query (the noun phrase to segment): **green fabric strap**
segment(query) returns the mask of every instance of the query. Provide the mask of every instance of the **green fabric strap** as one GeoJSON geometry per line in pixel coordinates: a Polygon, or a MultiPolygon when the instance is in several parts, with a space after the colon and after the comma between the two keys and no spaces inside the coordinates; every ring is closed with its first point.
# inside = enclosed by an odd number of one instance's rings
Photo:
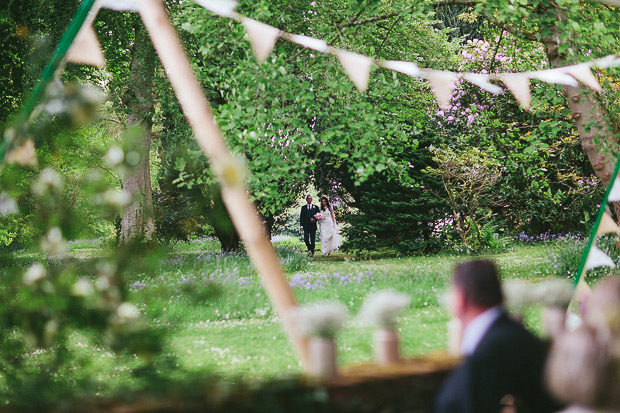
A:
{"type": "Polygon", "coordinates": [[[608,199],[612,188],[618,176],[620,169],[620,155],[616,162],[613,175],[607,188],[599,209],[597,217],[593,226],[585,249],[582,255],[577,272],[575,276],[574,284],[575,288],[584,274],[584,270],[589,253],[597,236],[598,229],[608,203],[608,199]]]}
{"type": "MultiPolygon", "coordinates": [[[[61,38],[59,43],[53,55],[42,73],[41,78],[24,104],[16,120],[18,122],[26,122],[43,96],[48,84],[53,80],[54,74],[57,71],[70,47],[85,21],[96,0],[83,0],[66,30],[61,38]]],[[[8,142],[4,138],[0,146],[0,166],[4,161],[6,155],[9,151],[15,145],[15,141],[8,142]]]]}

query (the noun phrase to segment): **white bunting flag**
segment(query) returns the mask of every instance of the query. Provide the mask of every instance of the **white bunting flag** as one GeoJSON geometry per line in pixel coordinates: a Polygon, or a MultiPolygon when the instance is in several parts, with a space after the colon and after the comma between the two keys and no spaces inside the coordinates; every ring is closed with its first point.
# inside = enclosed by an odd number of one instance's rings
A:
{"type": "Polygon", "coordinates": [[[433,91],[441,108],[447,108],[450,104],[452,91],[454,90],[456,81],[459,76],[455,73],[444,71],[432,71],[428,71],[426,75],[433,91]]]}
{"type": "Polygon", "coordinates": [[[475,73],[468,73],[463,76],[466,80],[476,85],[482,89],[487,91],[493,94],[500,94],[503,90],[502,88],[496,85],[489,82],[489,75],[485,74],[475,73]]]}
{"type": "Polygon", "coordinates": [[[100,7],[117,11],[139,11],[139,4],[141,0],[97,0],[97,6],[100,7]]]}
{"type": "Polygon", "coordinates": [[[19,146],[14,148],[7,154],[6,161],[9,164],[16,164],[24,166],[34,166],[37,164],[37,160],[34,142],[30,139],[28,139],[19,146]]]}
{"type": "Polygon", "coordinates": [[[537,79],[547,83],[559,84],[564,85],[576,87],[578,83],[575,78],[565,73],[566,68],[555,68],[557,69],[552,69],[535,72],[528,72],[529,78],[537,79]]]}
{"type": "Polygon", "coordinates": [[[195,0],[199,5],[208,10],[214,13],[223,17],[234,18],[237,14],[233,11],[237,5],[237,1],[231,0],[195,0]]]}
{"type": "Polygon", "coordinates": [[[373,62],[372,59],[366,56],[339,49],[334,49],[333,53],[337,56],[343,68],[351,80],[360,91],[365,92],[367,89],[371,66],[373,62]]]}
{"type": "Polygon", "coordinates": [[[379,64],[384,68],[399,72],[407,75],[415,77],[422,76],[422,73],[418,66],[415,63],[402,61],[383,61],[379,64]]]}
{"type": "Polygon", "coordinates": [[[91,25],[90,24],[82,26],[75,38],[67,53],[67,61],[101,67],[105,66],[105,60],[95,33],[91,25]]]}
{"type": "Polygon", "coordinates": [[[323,53],[327,53],[329,51],[329,47],[327,43],[323,40],[303,35],[289,35],[288,38],[291,41],[300,45],[323,53]]]}
{"type": "Polygon", "coordinates": [[[598,59],[592,62],[593,66],[599,67],[602,68],[606,68],[618,66],[620,65],[620,56],[613,55],[609,55],[600,59],[598,59]]]}
{"type": "Polygon", "coordinates": [[[274,27],[249,18],[244,17],[241,21],[248,35],[255,55],[259,63],[263,63],[271,53],[280,33],[280,30],[274,27]]]}
{"type": "Polygon", "coordinates": [[[585,85],[594,91],[601,92],[602,89],[598,81],[594,75],[593,75],[589,64],[578,64],[580,65],[571,66],[566,68],[566,72],[585,85]]]}
{"type": "Polygon", "coordinates": [[[505,85],[515,97],[518,103],[522,106],[524,110],[531,110],[531,96],[529,84],[529,78],[522,74],[513,74],[507,73],[499,75],[499,77],[505,85]]]}
{"type": "Polygon", "coordinates": [[[608,202],[616,202],[620,201],[620,180],[617,176],[610,191],[608,198],[608,202]]]}
{"type": "Polygon", "coordinates": [[[615,268],[615,264],[613,260],[599,248],[593,245],[589,253],[585,266],[585,270],[587,270],[603,266],[615,268]]]}
{"type": "Polygon", "coordinates": [[[608,212],[604,212],[604,213],[597,230],[597,235],[600,235],[610,233],[616,233],[620,234],[620,227],[616,223],[608,212]]]}

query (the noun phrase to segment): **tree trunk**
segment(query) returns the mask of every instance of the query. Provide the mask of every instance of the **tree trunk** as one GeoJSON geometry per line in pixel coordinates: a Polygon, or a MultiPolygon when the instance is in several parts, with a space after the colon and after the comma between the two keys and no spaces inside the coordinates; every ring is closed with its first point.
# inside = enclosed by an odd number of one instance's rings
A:
{"type": "Polygon", "coordinates": [[[135,127],[143,128],[143,133],[139,148],[141,152],[140,162],[133,170],[123,176],[123,191],[130,196],[131,202],[123,209],[122,225],[120,240],[120,244],[126,244],[132,241],[138,241],[150,245],[156,242],[151,185],[149,156],[152,133],[152,120],[154,107],[153,100],[153,75],[155,59],[155,53],[149,41],[147,32],[139,21],[135,26],[135,41],[133,47],[128,88],[123,97],[123,102],[128,109],[127,124],[128,128],[135,127]]]}
{"type": "MultiPolygon", "coordinates": [[[[613,178],[616,159],[610,151],[618,151],[618,142],[614,136],[614,130],[607,111],[597,98],[596,93],[580,85],[579,87],[563,86],[563,92],[567,101],[567,105],[576,124],[580,138],[582,148],[588,157],[598,179],[607,187],[613,178]]],[[[549,38],[545,45],[546,54],[552,67],[562,66],[563,62],[558,52],[558,44],[549,38]]],[[[620,217],[620,203],[616,202],[612,204],[616,213],[616,217],[620,217]]]]}

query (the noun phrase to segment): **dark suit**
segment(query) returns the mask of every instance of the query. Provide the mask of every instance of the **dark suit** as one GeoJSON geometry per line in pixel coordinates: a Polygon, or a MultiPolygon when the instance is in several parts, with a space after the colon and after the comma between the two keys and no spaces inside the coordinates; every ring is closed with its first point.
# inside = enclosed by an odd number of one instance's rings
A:
{"type": "Polygon", "coordinates": [[[309,210],[307,203],[301,208],[300,217],[300,226],[303,227],[304,235],[304,240],[309,252],[314,253],[315,247],[315,243],[317,227],[317,222],[314,218],[315,214],[319,213],[319,207],[313,204],[309,210]]]}
{"type": "Polygon", "coordinates": [[[482,339],[472,355],[466,358],[461,366],[454,371],[444,382],[437,395],[434,409],[434,413],[499,413],[501,398],[509,393],[528,408],[517,411],[530,413],[544,413],[556,411],[560,408],[550,397],[544,389],[543,380],[543,370],[547,352],[546,345],[506,314],[502,314],[491,326],[482,339]]]}

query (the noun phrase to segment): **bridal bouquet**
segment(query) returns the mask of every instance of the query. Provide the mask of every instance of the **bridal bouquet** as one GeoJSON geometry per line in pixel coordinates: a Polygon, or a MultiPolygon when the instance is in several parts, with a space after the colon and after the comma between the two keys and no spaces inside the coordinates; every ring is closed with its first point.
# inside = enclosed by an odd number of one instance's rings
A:
{"type": "Polygon", "coordinates": [[[318,221],[320,221],[324,219],[326,217],[320,213],[318,213],[314,215],[314,218],[318,221]]]}

